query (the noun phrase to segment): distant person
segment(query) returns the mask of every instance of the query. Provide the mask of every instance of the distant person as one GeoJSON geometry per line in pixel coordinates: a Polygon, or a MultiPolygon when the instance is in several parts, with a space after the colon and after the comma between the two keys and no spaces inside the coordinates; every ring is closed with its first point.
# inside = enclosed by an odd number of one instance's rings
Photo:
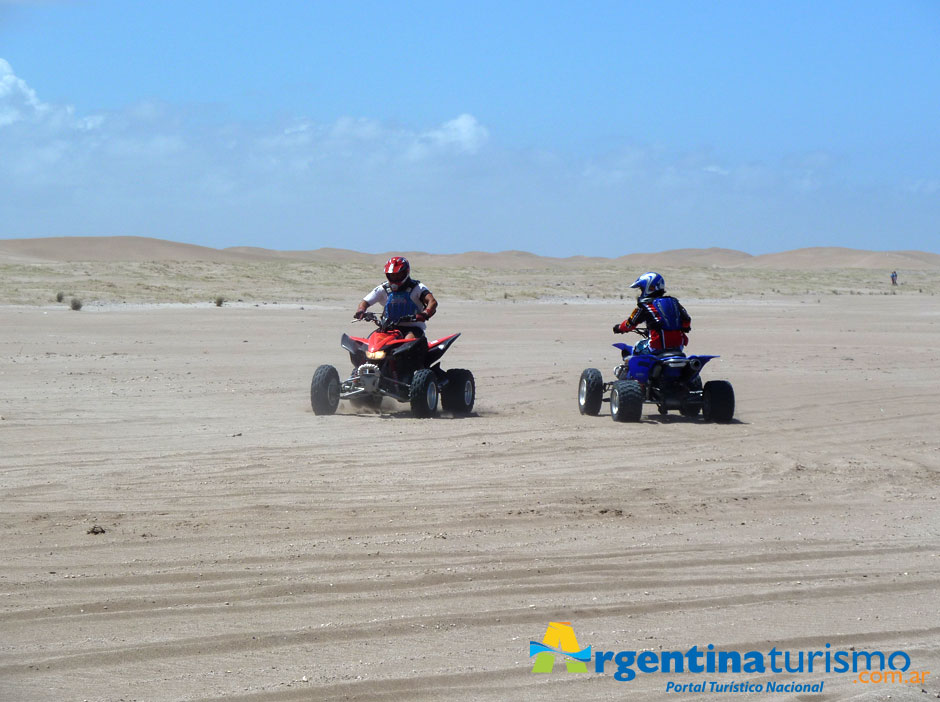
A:
{"type": "Polygon", "coordinates": [[[897,271],[892,271],[890,275],[891,281],[892,286],[896,286],[898,285],[897,280],[898,276],[897,271]]]}
{"type": "Polygon", "coordinates": [[[359,304],[354,317],[361,320],[369,306],[376,304],[383,304],[383,316],[404,333],[404,339],[425,338],[426,321],[435,314],[438,304],[432,293],[425,285],[410,277],[410,265],[406,257],[394,256],[386,263],[384,270],[387,281],[374,288],[359,304]],[[410,318],[398,324],[397,320],[410,318]]]}
{"type": "Polygon", "coordinates": [[[630,288],[638,288],[637,306],[627,320],[613,326],[613,333],[625,333],[633,330],[642,324],[646,325],[649,336],[634,347],[634,354],[657,354],[667,351],[681,351],[688,342],[688,334],[691,330],[691,319],[689,314],[676,298],[666,295],[664,279],[659,273],[647,272],[637,278],[630,288]]]}

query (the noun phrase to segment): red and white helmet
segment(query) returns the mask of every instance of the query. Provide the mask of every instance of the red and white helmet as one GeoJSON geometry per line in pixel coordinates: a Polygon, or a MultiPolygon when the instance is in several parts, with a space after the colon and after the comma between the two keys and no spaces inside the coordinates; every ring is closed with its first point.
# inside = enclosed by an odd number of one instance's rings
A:
{"type": "Polygon", "coordinates": [[[397,291],[399,287],[407,281],[410,275],[410,264],[406,258],[399,256],[395,256],[387,261],[384,271],[390,287],[392,291],[397,291]]]}

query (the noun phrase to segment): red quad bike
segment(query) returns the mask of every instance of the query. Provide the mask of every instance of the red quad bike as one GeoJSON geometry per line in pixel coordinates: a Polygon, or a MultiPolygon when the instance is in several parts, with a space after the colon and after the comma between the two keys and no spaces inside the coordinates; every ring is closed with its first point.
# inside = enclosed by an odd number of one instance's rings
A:
{"type": "MultiPolygon", "coordinates": [[[[330,415],[335,413],[341,400],[348,400],[354,405],[378,409],[384,396],[409,404],[415,417],[423,418],[435,416],[440,401],[443,409],[457,415],[468,415],[472,410],[475,398],[475,384],[473,374],[465,369],[442,370],[439,364],[440,358],[458,337],[459,333],[432,341],[425,338],[404,339],[406,333],[383,317],[368,311],[362,318],[375,324],[377,328],[367,339],[342,335],[341,344],[349,353],[354,368],[350,377],[341,382],[335,366],[322,364],[315,371],[311,385],[311,405],[316,415],[330,415]]],[[[416,320],[410,316],[397,319],[396,324],[416,320]]]]}

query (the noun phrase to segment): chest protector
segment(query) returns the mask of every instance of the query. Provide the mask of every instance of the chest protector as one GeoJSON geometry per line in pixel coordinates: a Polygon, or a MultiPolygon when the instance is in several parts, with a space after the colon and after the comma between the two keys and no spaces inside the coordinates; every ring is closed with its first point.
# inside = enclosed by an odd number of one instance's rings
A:
{"type": "Polygon", "coordinates": [[[667,297],[654,298],[642,301],[643,302],[651,316],[655,318],[656,323],[652,325],[662,331],[680,331],[682,328],[682,322],[678,304],[675,298],[667,297]]]}
{"type": "Polygon", "coordinates": [[[391,322],[395,322],[403,317],[415,315],[421,310],[417,304],[412,300],[411,295],[415,287],[419,281],[413,280],[409,280],[396,291],[392,291],[388,283],[382,284],[388,296],[383,312],[383,316],[391,322]]]}

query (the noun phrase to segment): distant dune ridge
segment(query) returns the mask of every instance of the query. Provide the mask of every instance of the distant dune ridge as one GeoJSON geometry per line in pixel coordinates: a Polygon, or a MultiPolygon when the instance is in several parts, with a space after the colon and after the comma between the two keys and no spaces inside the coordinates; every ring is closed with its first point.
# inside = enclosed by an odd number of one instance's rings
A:
{"type": "Polygon", "coordinates": [[[277,260],[381,264],[391,255],[401,253],[426,265],[507,269],[545,268],[550,266],[581,267],[606,264],[639,268],[672,267],[704,267],[820,270],[825,269],[889,269],[926,270],[940,268],[940,254],[917,251],[868,251],[837,247],[814,247],[756,256],[740,251],[722,248],[682,249],[653,253],[633,253],[614,258],[576,256],[565,258],[546,257],[523,251],[471,252],[456,254],[432,254],[417,252],[364,253],[342,249],[324,248],[307,251],[280,251],[254,247],[235,247],[219,249],[159,239],[133,236],[110,237],[65,237],[22,239],[0,239],[0,263],[190,261],[222,262],[229,263],[277,260]]]}
{"type": "Polygon", "coordinates": [[[78,261],[101,262],[190,261],[233,262],[266,259],[248,254],[152,238],[129,236],[109,237],[62,237],[0,240],[0,262],[69,262],[78,261]]]}

